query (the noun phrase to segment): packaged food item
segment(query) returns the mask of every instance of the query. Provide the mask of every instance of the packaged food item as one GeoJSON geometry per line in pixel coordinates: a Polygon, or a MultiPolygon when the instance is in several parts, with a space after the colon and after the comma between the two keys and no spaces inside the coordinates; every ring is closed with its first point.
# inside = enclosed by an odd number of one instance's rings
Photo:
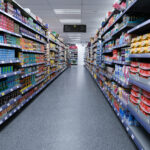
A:
{"type": "Polygon", "coordinates": [[[140,63],[138,62],[131,62],[131,66],[133,67],[137,67],[138,68],[140,63]]]}
{"type": "Polygon", "coordinates": [[[142,90],[142,92],[143,96],[149,99],[150,99],[150,92],[148,92],[144,90],[142,90]]]}
{"type": "Polygon", "coordinates": [[[146,98],[145,96],[141,96],[141,101],[145,104],[150,107],[150,99],[146,98]]]}
{"type": "Polygon", "coordinates": [[[141,77],[145,78],[149,78],[150,76],[150,71],[148,70],[144,70],[140,69],[139,74],[141,77]]]}
{"type": "Polygon", "coordinates": [[[141,94],[139,92],[135,91],[132,89],[131,91],[131,95],[132,95],[137,98],[140,98],[141,94]]]}
{"type": "Polygon", "coordinates": [[[138,105],[140,101],[139,98],[137,98],[132,95],[130,97],[130,102],[135,105],[138,105]]]}
{"type": "Polygon", "coordinates": [[[150,115],[150,107],[146,105],[146,104],[141,101],[140,104],[140,109],[146,116],[149,115],[150,115]]]}
{"type": "Polygon", "coordinates": [[[150,70],[150,63],[140,63],[139,67],[141,68],[139,69],[146,70],[150,70]]]}
{"type": "Polygon", "coordinates": [[[134,85],[132,85],[132,89],[137,92],[140,92],[140,88],[134,85]]]}

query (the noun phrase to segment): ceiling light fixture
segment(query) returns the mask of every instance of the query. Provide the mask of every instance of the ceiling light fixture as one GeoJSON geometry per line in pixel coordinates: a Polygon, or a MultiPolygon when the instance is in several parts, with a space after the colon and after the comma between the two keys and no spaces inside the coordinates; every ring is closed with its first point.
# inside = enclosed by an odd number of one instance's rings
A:
{"type": "Polygon", "coordinates": [[[55,14],[81,14],[81,10],[79,9],[54,9],[55,14]]]}
{"type": "Polygon", "coordinates": [[[63,23],[67,23],[72,24],[77,23],[81,23],[81,19],[60,19],[60,22],[63,23]]]}

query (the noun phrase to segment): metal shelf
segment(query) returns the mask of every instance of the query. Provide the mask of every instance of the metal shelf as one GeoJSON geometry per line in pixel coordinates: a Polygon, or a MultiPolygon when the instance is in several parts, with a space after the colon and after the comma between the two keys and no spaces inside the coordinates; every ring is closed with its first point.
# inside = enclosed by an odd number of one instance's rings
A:
{"type": "Polygon", "coordinates": [[[0,112],[1,112],[6,109],[11,105],[12,105],[18,101],[20,99],[21,99],[22,96],[20,95],[18,96],[17,97],[12,99],[6,104],[1,107],[0,108],[0,112]]]}
{"type": "Polygon", "coordinates": [[[21,66],[22,68],[35,66],[44,64],[44,61],[43,63],[39,63],[27,64],[21,66]]]}
{"type": "Polygon", "coordinates": [[[13,32],[0,28],[0,32],[8,33],[8,34],[18,37],[23,37],[21,35],[14,32],[13,32]]]}
{"type": "Polygon", "coordinates": [[[22,36],[35,41],[43,44],[47,44],[46,43],[42,41],[37,39],[34,37],[28,35],[24,33],[20,33],[22,34],[22,36]]]}
{"type": "Polygon", "coordinates": [[[150,53],[146,53],[142,54],[130,54],[129,57],[132,58],[150,58],[150,53]]]}
{"type": "Polygon", "coordinates": [[[41,54],[45,54],[45,52],[38,51],[32,50],[26,50],[22,49],[21,51],[25,53],[34,53],[41,54]]]}
{"type": "MultiPolygon", "coordinates": [[[[47,84],[49,84],[53,81],[63,72],[68,68],[64,68],[60,73],[50,80],[43,86],[34,93],[32,94],[34,95],[32,95],[25,100],[18,106],[11,111],[6,114],[0,121],[0,125],[1,125],[12,116],[19,110],[27,103],[38,94],[45,88],[49,85],[47,84]]],[[[14,100],[15,102],[15,99],[14,100]]]]}
{"type": "Polygon", "coordinates": [[[38,34],[44,37],[44,38],[48,38],[47,37],[34,29],[28,25],[19,20],[6,12],[2,10],[0,10],[0,14],[1,12],[2,14],[7,16],[8,17],[12,19],[18,23],[29,29],[38,34]]]}
{"type": "Polygon", "coordinates": [[[45,80],[45,78],[41,80],[34,84],[22,91],[20,92],[23,94],[24,94],[29,91],[33,88],[37,86],[39,84],[45,80]]]}
{"type": "Polygon", "coordinates": [[[130,62],[118,61],[113,60],[113,63],[116,64],[125,65],[129,65],[130,63],[130,62]]]}
{"type": "Polygon", "coordinates": [[[132,33],[133,35],[133,33],[135,34],[137,34],[135,33],[140,34],[144,31],[149,31],[150,29],[149,30],[150,23],[150,19],[148,19],[148,20],[140,24],[128,31],[129,35],[130,34],[132,33]]]}
{"type": "Polygon", "coordinates": [[[22,85],[17,85],[9,89],[4,90],[6,91],[1,91],[0,93],[0,97],[4,96],[20,88],[21,86],[22,85]]]}
{"type": "Polygon", "coordinates": [[[143,114],[139,111],[141,110],[137,111],[137,108],[130,103],[128,105],[128,109],[130,112],[140,124],[144,127],[146,131],[150,134],[150,120],[146,119],[144,114],[143,114]]]}
{"type": "Polygon", "coordinates": [[[21,73],[21,71],[16,71],[14,72],[3,74],[0,75],[0,79],[1,79],[9,77],[16,75],[22,74],[21,73]]]}
{"type": "Polygon", "coordinates": [[[21,63],[21,61],[17,59],[16,60],[12,60],[6,61],[8,60],[4,61],[0,61],[0,65],[4,64],[8,64],[21,63]]]}
{"type": "Polygon", "coordinates": [[[21,46],[15,45],[10,44],[0,43],[0,47],[7,47],[12,48],[21,49],[21,46]]]}
{"type": "Polygon", "coordinates": [[[24,78],[35,74],[39,72],[38,71],[34,71],[36,72],[32,72],[27,74],[22,75],[21,78],[24,78]]]}
{"type": "Polygon", "coordinates": [[[119,84],[125,88],[129,88],[131,86],[129,85],[117,78],[113,76],[113,80],[115,81],[119,84]]]}
{"type": "MultiPolygon", "coordinates": [[[[45,74],[47,72],[42,72],[38,74],[35,75],[38,77],[45,74]]],[[[38,72],[38,71],[37,70],[37,72],[38,72]]]]}
{"type": "Polygon", "coordinates": [[[143,150],[149,150],[150,144],[150,135],[145,132],[146,131],[142,129],[144,128],[133,126],[128,125],[127,120],[122,118],[121,117],[119,113],[112,103],[111,101],[104,90],[101,88],[99,84],[94,78],[88,69],[87,67],[87,69],[98,86],[103,93],[106,98],[107,99],[109,103],[112,107],[114,111],[118,117],[120,121],[123,125],[125,128],[127,132],[130,136],[131,138],[138,148],[138,149],[143,150]]]}
{"type": "Polygon", "coordinates": [[[115,37],[121,34],[123,31],[129,29],[127,28],[131,28],[137,25],[133,24],[127,24],[129,23],[126,24],[117,31],[111,35],[113,36],[111,37],[115,37]]]}
{"type": "Polygon", "coordinates": [[[104,61],[104,64],[111,65],[114,63],[112,62],[104,61]]]}
{"type": "Polygon", "coordinates": [[[132,78],[131,76],[129,79],[129,81],[130,83],[135,85],[141,88],[142,89],[146,90],[146,91],[150,92],[150,85],[148,84],[143,83],[137,80],[132,78]]]}
{"type": "MultiPolygon", "coordinates": [[[[124,13],[123,11],[120,15],[114,22],[107,30],[103,32],[101,36],[104,36],[107,32],[111,30],[116,23],[120,21],[120,18],[121,20],[123,16],[130,11],[132,11],[133,6],[140,0],[135,0],[130,4],[131,5],[127,7],[124,11],[124,13]]],[[[143,3],[144,3],[144,2],[143,1],[143,3]]]]}
{"type": "Polygon", "coordinates": [[[58,50],[54,49],[51,48],[50,51],[52,51],[56,53],[58,53],[58,50]]]}

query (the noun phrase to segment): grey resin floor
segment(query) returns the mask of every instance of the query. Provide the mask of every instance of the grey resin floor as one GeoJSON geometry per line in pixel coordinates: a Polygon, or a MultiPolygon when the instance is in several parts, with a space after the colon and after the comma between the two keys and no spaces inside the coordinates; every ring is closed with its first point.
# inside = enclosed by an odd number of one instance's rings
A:
{"type": "Polygon", "coordinates": [[[67,70],[59,77],[29,105],[18,115],[13,120],[9,122],[7,126],[0,131],[0,150],[134,150],[136,149],[134,145],[130,139],[122,126],[104,97],[87,71],[83,66],[78,66],[67,70]]]}

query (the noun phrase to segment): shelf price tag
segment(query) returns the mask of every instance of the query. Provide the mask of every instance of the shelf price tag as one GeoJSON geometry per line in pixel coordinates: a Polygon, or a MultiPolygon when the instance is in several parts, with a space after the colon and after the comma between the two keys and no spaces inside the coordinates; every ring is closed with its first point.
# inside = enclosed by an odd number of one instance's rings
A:
{"type": "Polygon", "coordinates": [[[135,138],[133,134],[132,133],[131,137],[134,141],[134,137],[135,138]]]}
{"type": "Polygon", "coordinates": [[[6,94],[4,92],[0,94],[3,96],[6,94]]]}

